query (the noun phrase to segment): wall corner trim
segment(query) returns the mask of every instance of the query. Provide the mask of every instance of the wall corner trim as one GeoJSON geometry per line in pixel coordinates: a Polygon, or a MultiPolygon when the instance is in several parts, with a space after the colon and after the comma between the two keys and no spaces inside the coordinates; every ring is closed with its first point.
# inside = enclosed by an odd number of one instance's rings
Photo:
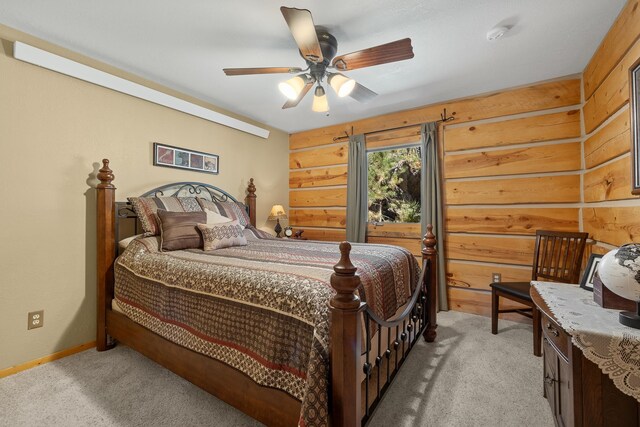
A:
{"type": "Polygon", "coordinates": [[[269,137],[270,131],[176,97],[125,79],[32,46],[15,40],[14,45],[14,58],[29,63],[116,91],[216,123],[266,139],[269,137]]]}

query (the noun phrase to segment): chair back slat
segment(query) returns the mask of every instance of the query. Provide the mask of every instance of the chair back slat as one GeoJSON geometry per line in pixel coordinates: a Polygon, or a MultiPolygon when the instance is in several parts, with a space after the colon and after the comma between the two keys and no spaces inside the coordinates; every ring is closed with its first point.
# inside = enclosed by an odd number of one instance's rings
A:
{"type": "Polygon", "coordinates": [[[566,269],[565,265],[566,261],[566,251],[569,240],[563,237],[558,239],[558,251],[556,267],[556,273],[561,276],[566,277],[566,269]]]}
{"type": "Polygon", "coordinates": [[[573,264],[575,263],[575,259],[577,247],[577,240],[573,238],[567,238],[567,241],[565,257],[564,270],[568,272],[573,264]]]}
{"type": "Polygon", "coordinates": [[[532,276],[532,280],[546,280],[565,283],[578,283],[582,257],[585,249],[588,233],[561,232],[542,230],[538,230],[536,234],[536,240],[532,276]]]}
{"type": "Polygon", "coordinates": [[[555,270],[554,266],[554,262],[555,263],[557,267],[558,256],[556,246],[557,243],[559,239],[555,238],[548,239],[551,241],[551,249],[549,258],[549,261],[546,273],[549,275],[552,275],[554,270],[555,270]]]}
{"type": "Polygon", "coordinates": [[[544,267],[544,266],[547,261],[547,245],[548,241],[546,236],[542,235],[536,237],[536,244],[535,251],[533,257],[533,268],[531,272],[531,280],[537,280],[539,270],[544,267]]]}
{"type": "Polygon", "coordinates": [[[565,239],[563,238],[558,238],[557,240],[556,238],[557,248],[557,252],[555,258],[555,262],[554,271],[558,274],[563,275],[564,273],[563,262],[563,255],[564,255],[563,251],[565,243],[565,239]]]}

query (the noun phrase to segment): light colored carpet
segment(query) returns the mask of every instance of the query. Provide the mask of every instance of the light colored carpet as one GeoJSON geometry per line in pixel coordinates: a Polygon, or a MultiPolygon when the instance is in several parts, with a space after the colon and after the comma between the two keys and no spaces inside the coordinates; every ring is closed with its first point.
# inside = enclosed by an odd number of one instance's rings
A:
{"type": "MultiPolygon", "coordinates": [[[[499,336],[490,335],[490,319],[456,312],[439,313],[438,339],[435,345],[422,342],[415,348],[371,421],[370,426],[549,426],[553,426],[550,410],[542,395],[542,359],[531,355],[531,326],[502,321],[499,336]]],[[[101,353],[90,350],[0,380],[0,426],[15,427],[32,425],[67,426],[254,426],[258,423],[186,381],[124,346],[119,346],[110,351],[101,353]]]]}
{"type": "Polygon", "coordinates": [[[532,329],[531,325],[499,320],[499,335],[490,334],[490,318],[451,311],[438,314],[438,335],[435,343],[420,342],[412,351],[389,391],[381,403],[369,425],[373,427],[431,426],[435,427],[482,426],[517,426],[540,427],[554,426],[550,407],[542,395],[543,383],[542,379],[543,359],[532,355],[532,329]]]}

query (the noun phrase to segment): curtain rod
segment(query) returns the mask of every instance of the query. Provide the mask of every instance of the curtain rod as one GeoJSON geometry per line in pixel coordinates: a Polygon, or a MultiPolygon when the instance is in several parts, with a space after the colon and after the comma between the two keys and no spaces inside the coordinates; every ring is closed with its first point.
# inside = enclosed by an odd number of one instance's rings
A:
{"type": "MultiPolygon", "coordinates": [[[[370,135],[397,130],[415,126],[419,126],[421,124],[413,124],[411,125],[401,126],[393,128],[385,129],[377,131],[366,133],[363,135],[370,135]]],[[[455,120],[455,117],[451,116],[447,116],[446,107],[441,115],[441,119],[438,120],[434,123],[443,123],[455,120]]],[[[338,142],[342,140],[348,139],[350,135],[345,131],[345,136],[334,137],[333,140],[334,142],[338,142]]],[[[353,136],[353,125],[352,127],[351,132],[353,136]]]]}

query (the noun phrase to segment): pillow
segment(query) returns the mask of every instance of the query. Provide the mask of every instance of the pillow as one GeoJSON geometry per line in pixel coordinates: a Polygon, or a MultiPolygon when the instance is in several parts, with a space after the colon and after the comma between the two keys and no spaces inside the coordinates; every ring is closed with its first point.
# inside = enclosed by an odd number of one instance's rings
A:
{"type": "Polygon", "coordinates": [[[160,247],[162,251],[169,251],[185,249],[203,248],[203,240],[197,228],[198,224],[206,221],[206,212],[170,212],[163,210],[158,210],[157,214],[161,231],[160,247]]]}
{"type": "Polygon", "coordinates": [[[203,210],[195,197],[173,197],[132,197],[128,198],[134,209],[141,223],[143,230],[147,236],[152,235],[159,235],[160,231],[159,224],[157,223],[155,214],[160,209],[171,212],[198,212],[203,210]]]}
{"type": "Polygon", "coordinates": [[[244,227],[236,219],[228,223],[208,225],[210,224],[198,224],[197,226],[202,233],[205,251],[213,250],[235,246],[243,246],[247,245],[247,240],[243,232],[244,227]]]}
{"type": "Polygon", "coordinates": [[[218,213],[205,208],[204,211],[207,215],[207,219],[206,223],[209,225],[225,223],[231,222],[232,220],[226,217],[221,215],[218,213]]]}
{"type": "Polygon", "coordinates": [[[236,220],[244,227],[250,224],[250,219],[244,204],[239,202],[229,202],[231,201],[224,202],[212,201],[201,198],[196,198],[202,209],[208,209],[232,220],[236,220]]]}
{"type": "Polygon", "coordinates": [[[118,253],[122,253],[128,246],[133,240],[141,236],[143,236],[143,234],[137,234],[139,235],[134,235],[121,240],[118,242],[118,246],[119,250],[118,253]]]}

